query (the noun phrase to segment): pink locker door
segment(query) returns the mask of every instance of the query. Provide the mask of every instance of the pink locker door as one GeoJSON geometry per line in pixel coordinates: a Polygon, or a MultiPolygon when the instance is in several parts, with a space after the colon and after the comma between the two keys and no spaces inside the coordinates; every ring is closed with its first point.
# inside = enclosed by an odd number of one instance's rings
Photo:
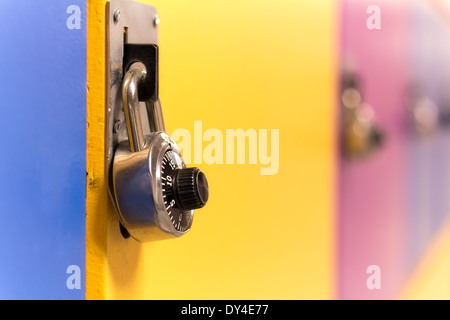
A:
{"type": "Polygon", "coordinates": [[[403,97],[407,80],[407,42],[409,1],[342,0],[341,12],[340,57],[343,65],[349,65],[359,80],[359,88],[364,102],[372,106],[375,117],[374,121],[384,134],[384,139],[380,147],[368,156],[352,158],[341,157],[339,162],[338,209],[339,244],[338,249],[338,298],[343,299],[383,299],[394,298],[406,275],[405,258],[405,187],[405,142],[406,136],[403,97]],[[380,273],[379,289],[373,287],[367,283],[373,271],[369,266],[378,266],[380,273]],[[372,19],[379,9],[379,25],[372,19]]]}

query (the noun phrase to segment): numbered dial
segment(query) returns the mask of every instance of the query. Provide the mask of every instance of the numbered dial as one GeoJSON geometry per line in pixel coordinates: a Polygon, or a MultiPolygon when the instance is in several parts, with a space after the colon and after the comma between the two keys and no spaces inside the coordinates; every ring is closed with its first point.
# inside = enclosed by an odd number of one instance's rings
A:
{"type": "Polygon", "coordinates": [[[205,175],[197,168],[185,168],[182,159],[177,153],[172,150],[167,150],[161,162],[161,182],[164,207],[173,225],[177,231],[183,232],[188,231],[192,223],[192,210],[200,208],[204,206],[208,199],[208,185],[205,175]]]}

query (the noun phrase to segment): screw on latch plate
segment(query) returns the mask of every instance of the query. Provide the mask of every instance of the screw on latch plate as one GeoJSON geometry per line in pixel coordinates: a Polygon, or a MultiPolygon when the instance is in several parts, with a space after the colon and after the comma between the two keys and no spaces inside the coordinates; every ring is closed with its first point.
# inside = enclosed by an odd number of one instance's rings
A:
{"type": "Polygon", "coordinates": [[[160,19],[159,15],[155,15],[153,21],[153,23],[155,27],[159,25],[160,23],[160,19]]]}
{"type": "Polygon", "coordinates": [[[116,9],[113,14],[113,18],[115,23],[117,23],[120,19],[120,10],[118,9],[116,9]]]}

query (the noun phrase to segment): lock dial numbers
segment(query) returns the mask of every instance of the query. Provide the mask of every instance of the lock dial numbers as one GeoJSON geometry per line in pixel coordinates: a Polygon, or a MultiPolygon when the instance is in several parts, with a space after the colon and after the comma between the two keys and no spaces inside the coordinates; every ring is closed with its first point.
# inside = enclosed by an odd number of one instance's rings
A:
{"type": "Polygon", "coordinates": [[[177,231],[184,232],[189,230],[192,222],[192,214],[191,210],[186,210],[182,209],[177,198],[177,173],[183,169],[183,162],[180,156],[172,150],[165,151],[165,154],[161,161],[161,167],[160,167],[162,194],[164,207],[174,227],[177,231]]]}

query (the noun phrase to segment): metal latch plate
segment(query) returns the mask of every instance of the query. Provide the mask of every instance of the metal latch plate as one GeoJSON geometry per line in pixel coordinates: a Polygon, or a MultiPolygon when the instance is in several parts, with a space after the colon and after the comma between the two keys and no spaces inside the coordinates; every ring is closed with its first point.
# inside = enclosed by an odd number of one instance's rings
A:
{"type": "MultiPolygon", "coordinates": [[[[109,0],[106,6],[106,89],[106,144],[105,148],[106,156],[106,176],[108,188],[110,193],[114,191],[110,176],[111,172],[111,167],[114,156],[114,151],[120,142],[128,139],[127,134],[126,125],[124,120],[123,107],[121,99],[121,87],[123,76],[123,65],[124,43],[143,44],[157,44],[158,40],[158,34],[157,29],[159,20],[156,9],[152,6],[139,2],[123,0],[109,0]]],[[[146,113],[144,104],[141,109],[146,113]]],[[[114,194],[111,195],[114,200],[114,194]]]]}

